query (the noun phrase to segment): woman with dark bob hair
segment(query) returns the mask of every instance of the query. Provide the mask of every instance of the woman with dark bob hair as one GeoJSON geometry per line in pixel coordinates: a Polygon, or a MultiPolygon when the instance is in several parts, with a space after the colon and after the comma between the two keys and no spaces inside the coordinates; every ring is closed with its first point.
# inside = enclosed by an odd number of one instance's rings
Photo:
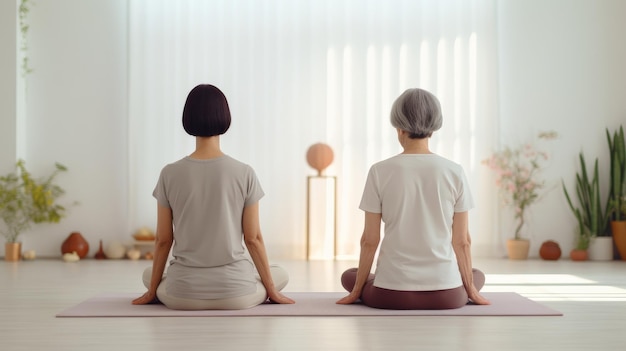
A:
{"type": "Polygon", "coordinates": [[[360,300],[367,306],[386,309],[449,309],[462,307],[470,300],[477,304],[490,304],[479,292],[484,284],[485,277],[483,273],[472,268],[468,227],[468,210],[473,207],[471,192],[461,166],[429,151],[429,137],[442,126],[442,116],[439,102],[433,94],[421,89],[409,89],[397,98],[391,109],[391,123],[396,129],[399,142],[404,151],[400,154],[375,164],[370,168],[360,205],[365,214],[364,229],[361,240],[361,250],[358,268],[349,269],[342,275],[341,283],[350,294],[336,302],[340,304],[349,304],[360,300]],[[370,273],[380,241],[381,221],[385,223],[385,235],[379,252],[375,274],[370,273]]]}
{"type": "Polygon", "coordinates": [[[157,201],[157,223],[154,264],[144,272],[143,281],[148,290],[144,295],[132,301],[133,304],[147,304],[159,301],[171,309],[188,310],[219,309],[243,309],[255,306],[269,300],[275,303],[295,303],[279,292],[288,284],[288,274],[279,266],[269,265],[259,223],[259,201],[264,194],[254,171],[251,167],[224,154],[221,149],[219,136],[229,129],[231,119],[229,107],[225,96],[217,87],[210,85],[198,85],[189,92],[184,108],[182,122],[186,132],[196,139],[196,150],[188,156],[163,168],[153,194],[157,201]],[[171,248],[173,257],[165,275],[165,266],[171,248]],[[245,252],[244,243],[250,254],[251,262],[245,252]]]}

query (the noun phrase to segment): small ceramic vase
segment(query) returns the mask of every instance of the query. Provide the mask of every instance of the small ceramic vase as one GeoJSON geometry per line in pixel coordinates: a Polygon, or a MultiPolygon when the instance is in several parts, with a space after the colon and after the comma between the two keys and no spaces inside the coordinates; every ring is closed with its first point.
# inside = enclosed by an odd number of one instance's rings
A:
{"type": "Polygon", "coordinates": [[[572,261],[586,261],[588,258],[588,254],[587,250],[573,249],[570,253],[570,257],[572,261]]]}
{"type": "Polygon", "coordinates": [[[539,252],[541,258],[545,260],[558,260],[561,256],[562,252],[560,248],[559,244],[554,241],[550,240],[543,242],[539,252]]]}
{"type": "Polygon", "coordinates": [[[126,248],[123,243],[116,241],[114,241],[109,244],[108,244],[104,250],[105,255],[110,259],[123,259],[126,254],[126,248]]]}
{"type": "Polygon", "coordinates": [[[139,250],[135,249],[131,249],[127,251],[127,257],[132,260],[137,260],[141,257],[141,253],[139,250]]]}
{"type": "Polygon", "coordinates": [[[107,258],[104,252],[103,247],[102,240],[100,240],[99,245],[99,249],[95,255],[94,258],[97,259],[105,259],[107,258]]]}
{"type": "Polygon", "coordinates": [[[22,256],[24,260],[35,260],[36,256],[36,254],[35,250],[28,250],[23,252],[22,256]]]}
{"type": "Polygon", "coordinates": [[[89,244],[79,232],[72,232],[66,239],[63,243],[61,247],[62,254],[66,254],[76,252],[80,258],[85,258],[89,251],[89,244]]]}

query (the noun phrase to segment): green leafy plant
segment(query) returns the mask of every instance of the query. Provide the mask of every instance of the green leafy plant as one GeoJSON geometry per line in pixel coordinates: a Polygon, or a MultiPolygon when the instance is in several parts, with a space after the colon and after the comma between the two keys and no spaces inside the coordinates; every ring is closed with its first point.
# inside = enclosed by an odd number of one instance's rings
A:
{"type": "Polygon", "coordinates": [[[5,228],[0,227],[0,231],[5,237],[7,242],[17,242],[19,235],[34,223],[57,223],[66,215],[66,208],[58,203],[57,199],[66,192],[53,182],[60,172],[68,171],[66,167],[58,163],[55,164],[55,170],[47,177],[43,179],[34,179],[27,170],[23,160],[19,160],[16,164],[16,171],[0,177],[0,217],[5,224],[5,228]]]}
{"type": "Polygon", "coordinates": [[[23,52],[22,62],[21,67],[22,71],[22,75],[25,76],[33,71],[29,63],[29,58],[27,54],[28,50],[27,40],[27,36],[29,28],[29,24],[27,22],[27,17],[30,10],[30,6],[31,4],[30,0],[21,0],[18,9],[19,25],[21,36],[20,50],[23,52]]]}
{"type": "Polygon", "coordinates": [[[582,151],[579,156],[581,171],[576,173],[576,184],[577,206],[575,206],[568,192],[564,182],[562,180],[562,187],[569,206],[578,223],[577,238],[577,243],[576,248],[582,250],[588,249],[591,237],[605,235],[608,231],[608,213],[604,213],[601,204],[598,165],[598,158],[594,161],[593,177],[589,179],[586,162],[582,151]]]}
{"type": "Polygon", "coordinates": [[[615,131],[612,138],[607,127],[606,134],[610,152],[610,189],[608,198],[607,209],[610,213],[610,219],[614,221],[621,221],[626,220],[626,146],[623,127],[621,125],[619,130],[615,131]]]}

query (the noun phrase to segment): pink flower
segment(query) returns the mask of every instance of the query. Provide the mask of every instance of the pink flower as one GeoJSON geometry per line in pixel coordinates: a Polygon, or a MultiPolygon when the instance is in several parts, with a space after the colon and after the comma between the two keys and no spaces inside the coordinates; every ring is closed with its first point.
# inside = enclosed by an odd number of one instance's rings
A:
{"type": "MultiPolygon", "coordinates": [[[[512,206],[515,212],[515,218],[520,221],[516,230],[516,238],[518,237],[520,228],[524,223],[524,211],[539,198],[539,191],[543,188],[544,182],[537,179],[542,168],[541,161],[545,161],[550,158],[546,152],[536,150],[532,144],[524,144],[515,149],[507,147],[500,151],[494,153],[480,162],[495,172],[495,184],[501,191],[501,195],[503,203],[512,206]]],[[[556,132],[541,132],[538,137],[547,140],[555,139],[557,136],[556,132]]]]}

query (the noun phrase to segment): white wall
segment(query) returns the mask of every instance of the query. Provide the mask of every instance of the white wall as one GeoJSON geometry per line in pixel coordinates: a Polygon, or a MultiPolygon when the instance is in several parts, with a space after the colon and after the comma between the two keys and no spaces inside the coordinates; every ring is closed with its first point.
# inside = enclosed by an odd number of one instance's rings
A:
{"type": "MultiPolygon", "coordinates": [[[[626,12],[626,2],[618,0],[511,0],[498,2],[500,74],[500,128],[502,141],[521,142],[529,140],[540,130],[556,130],[561,136],[551,145],[552,161],[544,176],[554,187],[532,211],[527,234],[532,240],[531,255],[538,256],[539,245],[545,240],[553,239],[559,242],[566,256],[573,247],[575,235],[575,219],[567,206],[560,183],[563,178],[570,191],[574,191],[575,173],[578,169],[577,154],[583,149],[589,164],[598,156],[601,169],[601,185],[605,198],[608,187],[608,148],[605,136],[605,126],[612,130],[626,122],[626,66],[626,42],[623,38],[626,28],[623,16],[626,12]]],[[[503,241],[513,233],[510,224],[503,220],[502,231],[503,241]]]]}
{"type": "Polygon", "coordinates": [[[17,32],[16,3],[13,1],[2,1],[0,4],[0,48],[2,48],[2,55],[0,55],[0,174],[5,174],[13,169],[12,166],[15,160],[16,146],[15,122],[16,108],[17,48],[16,44],[17,32]]]}
{"type": "MultiPolygon", "coordinates": [[[[60,162],[69,168],[69,172],[59,175],[58,180],[68,193],[61,199],[67,202],[78,201],[79,205],[70,207],[69,216],[57,224],[37,225],[20,237],[25,249],[35,249],[40,256],[59,256],[61,244],[71,231],[80,231],[91,244],[91,254],[95,253],[99,239],[130,238],[127,215],[127,52],[127,0],[55,0],[33,2],[30,14],[29,51],[31,65],[34,70],[26,79],[26,118],[23,124],[24,148],[20,152],[33,176],[46,175],[54,169],[54,162],[60,162]]],[[[9,155],[0,154],[1,169],[8,169],[14,162],[9,155]]]]}
{"type": "MultiPolygon", "coordinates": [[[[37,226],[21,237],[26,249],[33,248],[42,256],[60,255],[60,244],[71,231],[79,229],[92,245],[91,256],[99,240],[127,239],[134,228],[129,228],[127,213],[127,61],[127,0],[50,0],[35,2],[31,13],[30,52],[33,72],[27,79],[27,108],[24,158],[35,175],[51,171],[55,161],[65,164],[70,171],[60,176],[58,181],[68,190],[64,200],[75,200],[80,202],[60,224],[37,226]]],[[[541,240],[557,239],[566,253],[573,245],[574,219],[567,208],[559,186],[562,178],[572,187],[578,150],[584,150],[589,159],[600,156],[601,165],[608,167],[604,127],[614,128],[626,120],[626,106],[623,95],[626,90],[626,45],[621,35],[626,29],[620,16],[626,13],[626,2],[618,0],[511,0],[498,2],[499,29],[501,138],[507,141],[526,141],[539,130],[554,129],[561,135],[550,150],[555,158],[544,175],[555,187],[533,211],[530,226],[533,242],[531,255],[536,256],[541,240]]],[[[1,108],[0,137],[3,142],[0,154],[0,170],[9,170],[14,162],[15,136],[11,134],[15,90],[3,78],[15,75],[15,61],[8,59],[0,59],[0,96],[1,108]]],[[[14,46],[9,24],[5,19],[13,4],[0,1],[1,24],[0,44],[4,52],[14,46]]],[[[504,221],[502,227],[502,243],[507,237],[510,224],[504,221]]]]}

